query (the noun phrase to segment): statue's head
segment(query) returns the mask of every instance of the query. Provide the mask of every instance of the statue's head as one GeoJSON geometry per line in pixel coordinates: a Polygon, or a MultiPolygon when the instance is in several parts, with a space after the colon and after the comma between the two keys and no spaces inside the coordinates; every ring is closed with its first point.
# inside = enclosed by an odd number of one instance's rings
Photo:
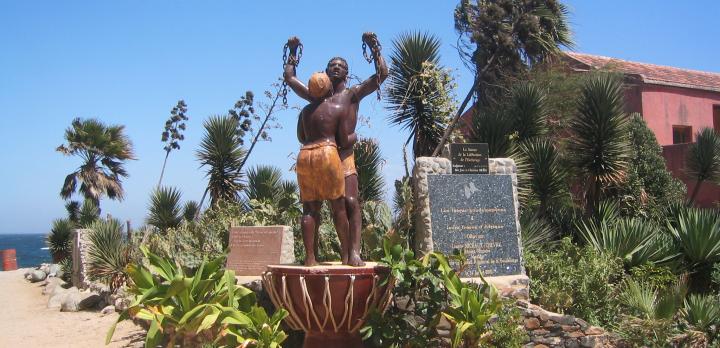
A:
{"type": "Polygon", "coordinates": [[[347,62],[344,58],[340,57],[335,57],[330,59],[327,65],[326,69],[326,73],[331,80],[335,83],[339,81],[344,81],[347,79],[348,71],[348,66],[347,62]]]}

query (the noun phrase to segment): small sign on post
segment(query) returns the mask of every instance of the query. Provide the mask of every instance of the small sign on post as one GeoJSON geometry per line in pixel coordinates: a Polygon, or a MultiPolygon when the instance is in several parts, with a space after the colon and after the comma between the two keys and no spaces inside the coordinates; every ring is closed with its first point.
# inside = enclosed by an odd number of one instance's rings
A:
{"type": "Polygon", "coordinates": [[[487,143],[457,143],[455,144],[450,144],[450,154],[452,174],[489,174],[489,149],[487,143]]]}

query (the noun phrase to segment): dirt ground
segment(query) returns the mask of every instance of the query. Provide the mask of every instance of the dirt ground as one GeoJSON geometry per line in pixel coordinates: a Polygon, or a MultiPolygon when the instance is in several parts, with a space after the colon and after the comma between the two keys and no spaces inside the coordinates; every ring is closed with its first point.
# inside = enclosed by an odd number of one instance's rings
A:
{"type": "Polygon", "coordinates": [[[98,312],[61,312],[56,309],[52,310],[46,308],[48,297],[42,294],[42,286],[38,283],[30,283],[23,278],[24,270],[16,271],[0,272],[0,347],[53,347],[62,348],[141,347],[144,340],[144,331],[139,327],[128,321],[121,322],[118,326],[112,342],[105,347],[104,341],[109,328],[116,320],[119,315],[115,313],[103,316],[98,312]]]}

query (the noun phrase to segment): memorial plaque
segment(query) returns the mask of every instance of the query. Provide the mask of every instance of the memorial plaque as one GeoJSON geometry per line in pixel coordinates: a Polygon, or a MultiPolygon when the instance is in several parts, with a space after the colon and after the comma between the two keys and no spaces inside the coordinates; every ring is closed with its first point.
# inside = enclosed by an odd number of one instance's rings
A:
{"type": "Polygon", "coordinates": [[[466,277],[511,275],[521,274],[522,268],[519,241],[519,228],[517,224],[515,204],[513,193],[512,179],[510,175],[428,175],[428,183],[431,217],[433,246],[434,250],[449,254],[455,249],[463,249],[467,258],[467,267],[462,276],[466,277]]]}
{"type": "Polygon", "coordinates": [[[452,174],[489,174],[489,153],[488,144],[484,143],[459,143],[457,144],[450,144],[450,154],[452,174]]]}
{"type": "Polygon", "coordinates": [[[231,227],[229,235],[229,251],[226,268],[234,270],[237,276],[259,276],[266,270],[266,266],[272,264],[294,263],[293,244],[293,237],[292,232],[288,226],[244,226],[242,227],[231,227]]]}

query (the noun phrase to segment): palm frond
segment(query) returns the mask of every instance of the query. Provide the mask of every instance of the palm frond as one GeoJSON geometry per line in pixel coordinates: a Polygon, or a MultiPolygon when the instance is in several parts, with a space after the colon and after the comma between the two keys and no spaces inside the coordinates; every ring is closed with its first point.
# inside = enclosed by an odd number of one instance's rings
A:
{"type": "Polygon", "coordinates": [[[359,199],[361,203],[372,201],[382,201],[385,191],[385,185],[382,173],[382,168],[385,162],[381,154],[379,145],[375,139],[366,138],[360,140],[355,144],[354,151],[356,166],[358,175],[359,191],[359,199]]]}

